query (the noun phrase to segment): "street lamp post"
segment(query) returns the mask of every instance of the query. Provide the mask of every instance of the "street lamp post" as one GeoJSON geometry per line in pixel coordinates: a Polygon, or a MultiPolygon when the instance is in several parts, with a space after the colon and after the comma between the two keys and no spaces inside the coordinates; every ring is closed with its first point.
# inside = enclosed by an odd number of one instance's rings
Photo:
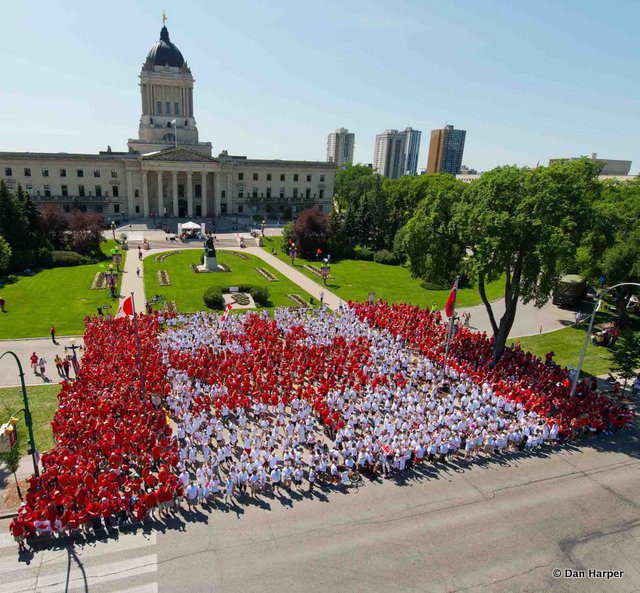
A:
{"type": "Polygon", "coordinates": [[[39,470],[36,455],[36,449],[32,423],[32,419],[29,407],[28,398],[24,378],[24,374],[22,366],[18,357],[13,351],[5,351],[0,357],[1,360],[7,353],[14,358],[18,366],[19,370],[23,400],[24,405],[25,421],[27,427],[32,458],[34,470],[34,474],[37,478],[39,475],[39,470]]]}
{"type": "Polygon", "coordinates": [[[586,334],[577,369],[574,377],[572,383],[570,395],[570,398],[574,397],[577,386],[586,351],[593,328],[595,315],[605,294],[614,289],[623,286],[633,286],[640,287],[639,283],[626,282],[628,283],[620,283],[612,286],[606,289],[600,294],[597,297],[595,301],[593,310],[591,314],[588,328],[586,334]]]}

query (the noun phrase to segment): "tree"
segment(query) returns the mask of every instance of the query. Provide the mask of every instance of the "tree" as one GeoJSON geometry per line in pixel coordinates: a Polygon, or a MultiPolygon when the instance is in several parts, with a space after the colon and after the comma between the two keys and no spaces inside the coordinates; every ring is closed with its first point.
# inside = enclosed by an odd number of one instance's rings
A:
{"type": "Polygon", "coordinates": [[[468,259],[469,271],[477,278],[479,292],[488,314],[493,332],[493,360],[498,361],[504,352],[506,341],[514,321],[519,299],[541,306],[547,301],[558,279],[569,263],[573,261],[584,230],[591,217],[591,206],[599,192],[598,165],[585,158],[577,161],[562,161],[532,170],[513,166],[497,168],[482,175],[479,180],[469,185],[456,212],[456,224],[472,255],[468,259]],[[487,281],[499,277],[505,275],[505,313],[497,321],[492,306],[487,298],[485,287],[487,281]]]}
{"type": "Polygon", "coordinates": [[[629,330],[626,330],[621,332],[612,350],[612,371],[619,373],[624,380],[624,385],[623,390],[626,390],[628,380],[634,377],[640,365],[640,333],[629,330]]]}
{"type": "Polygon", "coordinates": [[[383,179],[379,174],[374,174],[359,182],[357,191],[362,192],[357,196],[353,195],[352,200],[347,207],[344,219],[344,241],[352,247],[359,245],[364,246],[377,250],[387,246],[386,242],[389,232],[389,215],[386,195],[383,189],[383,179]]]}
{"type": "MultiPolygon", "coordinates": [[[[608,181],[603,184],[602,195],[595,203],[593,221],[584,238],[578,254],[577,263],[578,270],[591,280],[604,277],[609,285],[627,282],[640,282],[640,260],[638,256],[640,248],[640,179],[628,182],[608,181]]],[[[626,323],[626,305],[635,287],[621,287],[615,290],[616,307],[618,312],[618,325],[623,328],[626,323]]]]}
{"type": "Polygon", "coordinates": [[[293,239],[300,254],[304,257],[310,258],[315,256],[317,249],[321,249],[324,254],[327,249],[327,216],[316,208],[310,208],[301,212],[294,223],[292,230],[293,239]]]}
{"type": "Polygon", "coordinates": [[[55,204],[45,204],[41,209],[41,227],[43,232],[55,250],[63,250],[68,249],[68,242],[69,216],[61,207],[55,204]]]}
{"type": "Polygon", "coordinates": [[[455,213],[464,193],[465,185],[450,175],[425,175],[421,180],[413,182],[414,190],[422,199],[414,210],[414,214],[404,227],[399,239],[394,242],[394,251],[406,253],[412,274],[434,283],[443,284],[450,284],[460,270],[465,253],[466,244],[457,227],[455,213]]]}
{"type": "Polygon", "coordinates": [[[334,182],[334,199],[339,211],[345,211],[349,205],[354,204],[358,201],[364,192],[369,186],[370,179],[376,175],[372,168],[359,164],[354,165],[346,164],[341,167],[337,170],[334,182]]]}
{"type": "Polygon", "coordinates": [[[100,251],[100,244],[104,239],[102,233],[104,226],[104,219],[101,213],[74,211],[69,217],[69,230],[71,234],[71,246],[72,250],[85,255],[98,255],[100,251]]]}
{"type": "Polygon", "coordinates": [[[0,234],[0,274],[3,274],[8,269],[11,258],[11,248],[8,242],[0,234]]]}

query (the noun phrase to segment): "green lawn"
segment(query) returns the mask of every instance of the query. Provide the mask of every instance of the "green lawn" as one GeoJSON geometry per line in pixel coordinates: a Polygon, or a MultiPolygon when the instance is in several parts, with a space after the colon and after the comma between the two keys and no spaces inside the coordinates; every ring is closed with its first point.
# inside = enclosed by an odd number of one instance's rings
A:
{"type": "Polygon", "coordinates": [[[175,301],[180,312],[192,312],[206,309],[202,299],[205,289],[211,286],[225,287],[243,285],[265,286],[269,289],[272,306],[292,306],[296,304],[286,295],[297,294],[308,303],[310,295],[258,258],[244,253],[249,259],[245,260],[227,251],[217,251],[218,263],[227,265],[232,272],[209,273],[195,274],[190,267],[192,263],[198,264],[202,263],[203,250],[186,250],[181,253],[172,255],[161,262],[156,261],[157,254],[144,260],[144,275],[145,293],[148,299],[158,293],[166,300],[175,301]],[[262,266],[280,280],[276,282],[269,282],[253,268],[262,266]],[[158,270],[165,270],[169,275],[171,286],[159,286],[157,274],[158,270]]]}
{"type": "MultiPolygon", "coordinates": [[[[50,425],[52,417],[58,406],[57,395],[61,386],[57,385],[27,386],[28,399],[33,422],[34,436],[37,449],[41,452],[51,450],[53,443],[53,437],[50,425]]],[[[17,387],[0,388],[0,424],[7,422],[12,414],[23,407],[21,388],[17,387]]],[[[21,457],[26,454],[29,445],[24,413],[17,414],[18,421],[17,425],[18,435],[18,453],[21,457]]]]}
{"type": "MultiPolygon", "coordinates": [[[[6,302],[6,313],[0,313],[0,339],[36,337],[45,337],[49,335],[51,324],[55,325],[58,335],[82,334],[84,327],[84,317],[90,314],[95,314],[98,306],[110,305],[117,310],[118,299],[111,299],[108,289],[91,291],[90,287],[95,274],[101,270],[100,265],[109,265],[106,259],[102,264],[95,264],[73,267],[62,267],[38,271],[32,276],[15,275],[1,280],[4,285],[0,291],[6,302]]],[[[113,240],[102,244],[102,249],[105,254],[114,244],[113,240]]]]}
{"type": "MultiPolygon", "coordinates": [[[[579,328],[571,327],[536,336],[523,337],[517,340],[520,344],[523,350],[527,350],[543,358],[550,351],[556,352],[555,360],[559,365],[577,367],[579,357],[584,341],[586,328],[583,326],[579,328]]],[[[587,348],[583,365],[583,373],[596,376],[606,374],[610,368],[611,351],[604,347],[599,347],[589,344],[587,348]]]]}
{"type": "MultiPolygon", "coordinates": [[[[370,291],[374,291],[376,299],[381,298],[392,303],[404,302],[425,307],[443,308],[451,290],[427,290],[422,288],[420,280],[412,277],[408,269],[402,266],[391,266],[369,261],[355,260],[341,260],[331,263],[331,277],[327,282],[327,288],[345,300],[366,301],[370,291]]],[[[480,295],[475,287],[462,289],[458,292],[457,307],[467,307],[481,303],[480,295]]],[[[272,248],[276,248],[276,256],[284,262],[290,264],[290,258],[280,250],[280,238],[265,237],[264,242],[264,249],[270,253],[272,248]]],[[[491,301],[504,297],[504,279],[487,284],[487,296],[491,301]]],[[[319,265],[317,261],[306,260],[298,257],[294,267],[321,285],[322,279],[301,267],[306,264],[319,265]]]]}

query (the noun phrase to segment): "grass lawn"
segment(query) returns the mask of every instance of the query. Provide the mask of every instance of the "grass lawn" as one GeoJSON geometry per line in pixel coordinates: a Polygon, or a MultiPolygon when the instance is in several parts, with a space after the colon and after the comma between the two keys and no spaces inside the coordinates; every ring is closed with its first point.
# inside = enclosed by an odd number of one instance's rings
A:
{"type": "MultiPolygon", "coordinates": [[[[331,277],[327,282],[327,288],[345,300],[366,301],[369,293],[373,289],[376,299],[381,298],[390,302],[404,302],[423,307],[434,306],[439,309],[443,308],[451,290],[427,290],[422,288],[420,280],[412,277],[408,269],[401,266],[391,266],[369,261],[355,260],[341,260],[331,263],[331,277]]],[[[457,298],[457,307],[466,307],[482,303],[476,287],[459,290],[457,298]]],[[[280,238],[265,237],[264,242],[264,249],[270,253],[272,248],[276,248],[276,256],[284,262],[290,264],[290,258],[280,250],[280,238]]],[[[504,281],[502,279],[488,284],[486,288],[487,296],[491,302],[504,296],[504,281]]],[[[320,265],[317,262],[298,257],[294,267],[321,285],[322,279],[301,267],[306,264],[320,265]]]]}
{"type": "MultiPolygon", "coordinates": [[[[40,452],[50,450],[53,445],[53,437],[50,426],[51,419],[58,406],[57,395],[61,387],[57,385],[31,386],[26,387],[29,400],[29,405],[33,421],[33,428],[36,447],[40,452]]],[[[21,387],[0,388],[0,424],[8,421],[11,415],[23,407],[21,387]]],[[[20,456],[26,455],[29,444],[24,414],[20,412],[17,416],[18,443],[17,448],[20,456]]]]}
{"type": "MultiPolygon", "coordinates": [[[[0,313],[0,339],[36,337],[48,337],[51,325],[55,325],[58,335],[82,334],[84,327],[84,317],[90,314],[95,314],[98,306],[111,304],[117,311],[118,299],[111,299],[108,289],[98,290],[91,290],[90,286],[96,273],[100,271],[99,263],[73,267],[63,267],[41,270],[31,276],[15,275],[1,280],[4,286],[0,291],[6,302],[6,313],[0,313]]],[[[106,254],[116,242],[108,241],[102,244],[102,250],[106,254]]],[[[101,265],[109,265],[106,259],[101,265]]]]}
{"type": "Polygon", "coordinates": [[[190,267],[192,263],[198,264],[202,262],[203,250],[186,250],[181,253],[172,255],[161,262],[156,261],[157,254],[144,260],[144,276],[145,292],[148,299],[158,293],[167,300],[175,301],[180,312],[192,312],[206,309],[203,300],[205,289],[211,286],[225,287],[243,285],[265,286],[269,289],[272,306],[291,306],[295,304],[287,295],[297,294],[308,303],[310,295],[258,258],[244,253],[249,259],[243,259],[226,251],[217,251],[218,262],[229,267],[231,272],[209,273],[195,274],[190,267]],[[280,280],[276,282],[269,282],[253,268],[262,266],[280,280]],[[159,286],[157,274],[158,270],[165,270],[169,275],[171,286],[159,286]]]}
{"type": "MultiPolygon", "coordinates": [[[[531,352],[543,358],[547,352],[553,351],[556,355],[555,360],[559,365],[577,367],[580,354],[584,341],[586,328],[583,324],[580,328],[571,327],[536,336],[523,337],[517,340],[523,349],[531,352]]],[[[610,369],[611,352],[609,348],[588,344],[582,369],[583,373],[596,376],[606,374],[610,369]]]]}

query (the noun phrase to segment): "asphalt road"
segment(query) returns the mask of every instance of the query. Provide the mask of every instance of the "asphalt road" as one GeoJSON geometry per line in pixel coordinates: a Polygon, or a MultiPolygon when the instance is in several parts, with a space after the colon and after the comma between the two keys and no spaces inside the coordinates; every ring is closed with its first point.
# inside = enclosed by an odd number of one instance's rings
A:
{"type": "Polygon", "coordinates": [[[406,475],[405,480],[367,483],[356,491],[326,490],[311,497],[298,494],[284,498],[264,498],[262,502],[190,514],[155,533],[141,530],[102,542],[64,547],[20,559],[7,534],[7,521],[0,522],[0,591],[72,591],[145,593],[254,592],[483,592],[631,592],[640,590],[640,433],[636,424],[635,430],[583,441],[578,447],[569,446],[528,456],[513,456],[464,467],[458,464],[406,475]],[[566,569],[621,570],[625,575],[612,580],[563,578],[566,569]],[[553,569],[561,569],[563,577],[553,578],[553,569]]]}
{"type": "Polygon", "coordinates": [[[531,591],[630,592],[640,590],[640,442],[637,430],[617,435],[613,441],[605,437],[585,441],[580,447],[477,465],[470,468],[450,467],[437,473],[410,474],[404,482],[369,483],[355,492],[326,491],[322,496],[266,499],[262,506],[247,505],[188,517],[183,533],[173,528],[158,536],[158,575],[161,591],[224,592],[394,592],[518,592],[531,591]],[[624,570],[622,579],[564,579],[565,569],[624,570]],[[563,578],[553,578],[553,569],[563,570],[563,578]]]}

